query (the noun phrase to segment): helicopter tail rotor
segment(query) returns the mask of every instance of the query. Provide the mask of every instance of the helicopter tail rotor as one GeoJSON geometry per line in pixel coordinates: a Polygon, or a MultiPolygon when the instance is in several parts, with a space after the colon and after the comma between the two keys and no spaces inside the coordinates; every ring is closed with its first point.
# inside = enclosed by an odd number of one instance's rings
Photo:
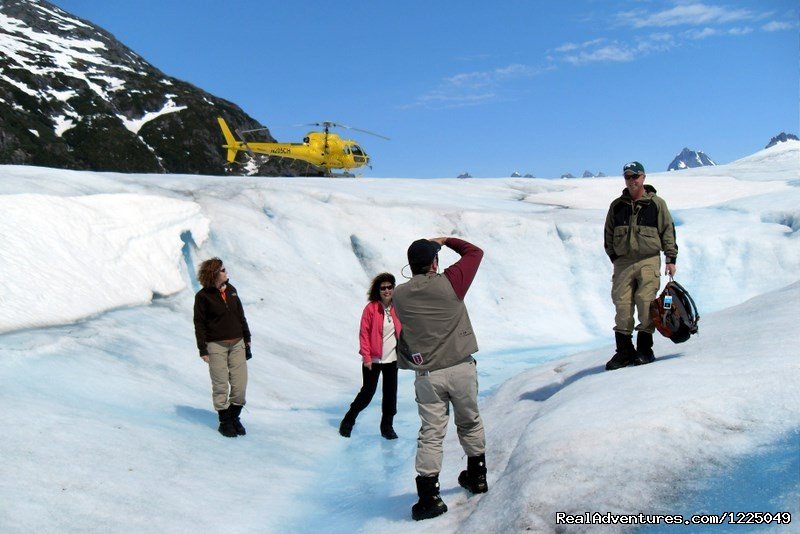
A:
{"type": "Polygon", "coordinates": [[[249,132],[257,130],[248,130],[243,132],[238,129],[235,130],[237,135],[243,140],[241,141],[237,141],[224,119],[218,116],[218,122],[226,142],[226,144],[222,146],[227,149],[227,160],[229,164],[234,162],[239,151],[244,150],[255,160],[256,156],[252,149],[249,147],[243,134],[249,132]]]}

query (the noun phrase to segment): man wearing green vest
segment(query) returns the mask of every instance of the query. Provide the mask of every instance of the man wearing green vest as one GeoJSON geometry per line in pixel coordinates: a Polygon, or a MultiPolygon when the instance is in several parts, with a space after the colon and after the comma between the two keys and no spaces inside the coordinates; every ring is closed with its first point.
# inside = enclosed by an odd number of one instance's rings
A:
{"type": "Polygon", "coordinates": [[[451,237],[431,239],[420,239],[411,244],[407,252],[412,279],[396,287],[393,302],[403,328],[398,347],[398,368],[416,371],[415,392],[421,424],[416,457],[416,482],[419,500],[412,508],[412,517],[416,520],[432,518],[445,513],[448,509],[439,494],[439,474],[442,466],[443,444],[452,405],[459,440],[467,456],[467,469],[461,472],[458,479],[460,485],[472,493],[485,493],[488,489],[486,478],[484,427],[479,412],[477,398],[478,391],[476,363],[472,355],[479,350],[466,307],[463,301],[484,255],[481,249],[463,240],[451,237]],[[438,252],[444,244],[462,257],[439,275],[438,252]]]}
{"type": "Polygon", "coordinates": [[[604,240],[605,250],[613,264],[612,299],[616,309],[615,326],[616,353],[606,364],[606,370],[613,370],[630,365],[639,365],[653,362],[655,358],[652,350],[654,326],[650,318],[649,306],[660,288],[661,250],[666,255],[665,275],[674,276],[678,251],[673,220],[664,200],[656,195],[656,189],[650,185],[644,185],[645,171],[641,163],[634,161],[622,167],[626,186],[621,195],[611,203],[605,223],[604,240]],[[636,349],[633,345],[632,334],[634,327],[634,308],[637,312],[638,318],[636,349]]]}

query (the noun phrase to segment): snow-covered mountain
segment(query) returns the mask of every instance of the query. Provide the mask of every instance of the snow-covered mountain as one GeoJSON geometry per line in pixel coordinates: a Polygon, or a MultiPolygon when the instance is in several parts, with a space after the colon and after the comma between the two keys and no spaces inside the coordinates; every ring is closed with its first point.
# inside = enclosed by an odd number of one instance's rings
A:
{"type": "MultiPolygon", "coordinates": [[[[602,366],[612,353],[611,265],[602,248],[605,209],[623,188],[620,177],[564,180],[260,179],[181,175],[139,175],[3,166],[0,191],[0,375],[0,398],[6,423],[0,445],[0,532],[383,532],[622,532],[629,525],[558,525],[558,512],[582,519],[584,513],[614,514],[684,514],[759,511],[792,513],[793,524],[769,524],[769,532],[792,532],[799,514],[800,422],[797,309],[800,256],[800,142],[789,141],[726,165],[647,175],[674,214],[680,248],[677,279],[690,290],[701,310],[700,334],[681,346],[658,336],[655,364],[605,373],[602,366]],[[380,270],[392,271],[401,282],[406,248],[415,238],[457,234],[483,248],[486,254],[466,300],[481,350],[477,353],[481,408],[486,426],[489,494],[468,496],[455,481],[465,462],[451,422],[446,441],[440,489],[450,511],[439,518],[416,523],[410,519],[418,422],[411,373],[400,373],[395,427],[401,438],[388,443],[379,436],[380,399],[360,416],[351,440],[338,436],[338,422],[361,384],[357,331],[369,279],[380,270]],[[197,263],[214,255],[222,257],[242,299],[254,339],[243,437],[231,441],[217,434],[207,367],[197,356],[191,318],[197,263]]],[[[456,261],[453,251],[442,250],[442,265],[456,261]]],[[[731,531],[716,524],[705,533],[731,531]]],[[[679,528],[696,533],[703,524],[679,528]]]]}
{"type": "MultiPolygon", "coordinates": [[[[248,129],[262,126],[234,104],[214,96],[192,85],[164,74],[101,28],[74,16],[43,0],[3,0],[0,4],[0,163],[26,164],[78,169],[130,172],[154,172],[222,174],[224,161],[221,136],[215,117],[222,116],[234,127],[248,129]]],[[[290,174],[285,161],[275,160],[264,165],[261,174],[290,174]]]]}
{"type": "Polygon", "coordinates": [[[684,148],[673,160],[667,168],[668,171],[672,171],[690,168],[694,168],[706,166],[713,166],[717,164],[709,158],[704,152],[692,150],[688,148],[684,148]]]}
{"type": "Polygon", "coordinates": [[[765,148],[769,148],[779,143],[786,142],[792,140],[796,141],[800,140],[796,135],[792,134],[788,134],[782,131],[780,134],[771,138],[769,143],[767,144],[765,148]]]}

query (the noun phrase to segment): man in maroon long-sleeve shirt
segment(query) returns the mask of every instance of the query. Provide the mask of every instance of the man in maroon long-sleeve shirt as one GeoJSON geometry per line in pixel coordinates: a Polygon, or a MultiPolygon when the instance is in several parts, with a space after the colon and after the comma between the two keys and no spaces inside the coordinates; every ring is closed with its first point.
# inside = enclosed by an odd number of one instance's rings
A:
{"type": "Polygon", "coordinates": [[[477,403],[477,374],[473,354],[479,350],[464,300],[484,254],[481,249],[461,239],[440,237],[428,240],[420,238],[408,248],[408,259],[413,278],[395,289],[393,302],[403,327],[398,349],[398,368],[416,371],[415,390],[421,423],[416,459],[418,502],[412,508],[412,517],[417,520],[435,517],[448,511],[440,497],[438,477],[442,463],[442,446],[449,418],[449,405],[452,404],[459,439],[468,457],[467,470],[461,472],[458,480],[460,485],[472,493],[487,492],[484,430],[477,403]],[[462,257],[438,275],[438,252],[444,244],[462,257]]]}

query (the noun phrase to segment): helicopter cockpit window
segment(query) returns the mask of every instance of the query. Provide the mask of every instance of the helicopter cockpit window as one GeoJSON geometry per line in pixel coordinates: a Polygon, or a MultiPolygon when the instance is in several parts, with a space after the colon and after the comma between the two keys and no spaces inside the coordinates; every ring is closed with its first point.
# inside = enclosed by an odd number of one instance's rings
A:
{"type": "Polygon", "coordinates": [[[352,153],[355,155],[364,155],[363,151],[361,149],[358,145],[352,145],[352,153]]]}
{"type": "Polygon", "coordinates": [[[308,144],[310,140],[308,136],[307,136],[303,138],[303,143],[308,144]]]}
{"type": "Polygon", "coordinates": [[[345,155],[349,155],[351,153],[349,145],[345,145],[343,151],[345,155]]]}

